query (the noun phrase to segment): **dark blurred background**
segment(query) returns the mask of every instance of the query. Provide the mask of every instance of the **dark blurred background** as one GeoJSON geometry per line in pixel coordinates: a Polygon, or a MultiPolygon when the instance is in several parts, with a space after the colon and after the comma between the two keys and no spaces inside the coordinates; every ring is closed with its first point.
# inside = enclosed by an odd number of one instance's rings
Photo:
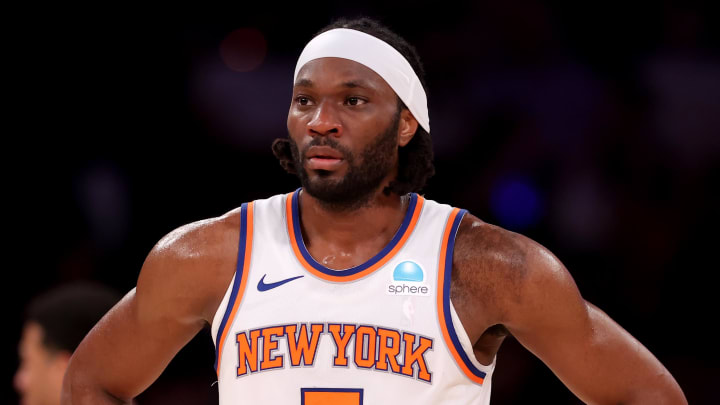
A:
{"type": "MultiPolygon", "coordinates": [[[[271,140],[284,136],[295,62],[307,40],[334,17],[367,15],[382,20],[415,45],[426,67],[437,172],[424,191],[425,197],[465,208],[484,220],[530,236],[554,252],[570,270],[585,298],[600,307],[648,347],[676,377],[691,403],[717,403],[718,353],[714,326],[718,308],[715,282],[719,195],[720,127],[720,63],[717,14],[709,2],[596,3],[592,5],[523,0],[431,5],[410,1],[317,2],[285,5],[206,5],[85,8],[66,5],[8,12],[5,16],[13,28],[6,36],[6,118],[6,223],[10,222],[6,290],[8,312],[1,403],[18,403],[11,382],[16,365],[23,308],[32,297],[61,283],[82,278],[102,282],[124,293],[134,286],[143,260],[158,239],[181,224],[222,214],[246,201],[293,190],[299,182],[283,172],[270,151],[271,140]]],[[[492,388],[494,404],[580,403],[542,364],[510,338],[500,351],[492,388]]],[[[157,383],[138,399],[138,404],[211,403],[216,400],[212,343],[206,330],[179,354],[157,383]]]]}

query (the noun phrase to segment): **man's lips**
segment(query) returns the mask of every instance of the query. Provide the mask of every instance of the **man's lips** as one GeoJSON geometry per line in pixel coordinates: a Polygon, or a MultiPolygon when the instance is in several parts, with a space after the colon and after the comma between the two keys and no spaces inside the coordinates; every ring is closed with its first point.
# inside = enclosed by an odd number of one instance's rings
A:
{"type": "Polygon", "coordinates": [[[335,170],[341,165],[344,160],[343,159],[320,157],[312,157],[307,159],[307,168],[313,170],[335,170]]]}
{"type": "Polygon", "coordinates": [[[333,148],[326,146],[312,146],[306,151],[305,156],[308,158],[312,158],[316,157],[327,158],[342,159],[343,155],[337,150],[333,148]]]}
{"type": "Polygon", "coordinates": [[[342,154],[338,151],[330,147],[324,146],[313,146],[308,149],[306,153],[307,164],[307,168],[313,170],[333,170],[338,168],[344,160],[342,154]]]}

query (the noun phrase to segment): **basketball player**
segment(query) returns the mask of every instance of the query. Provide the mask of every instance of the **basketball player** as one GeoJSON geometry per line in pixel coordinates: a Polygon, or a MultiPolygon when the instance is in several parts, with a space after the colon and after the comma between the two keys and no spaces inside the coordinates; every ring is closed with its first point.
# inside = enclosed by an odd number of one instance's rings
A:
{"type": "Polygon", "coordinates": [[[26,312],[25,321],[19,347],[20,364],[14,379],[14,385],[20,396],[22,405],[56,405],[60,403],[62,382],[70,357],[85,335],[120,298],[115,292],[103,286],[89,283],[75,283],[61,286],[33,299],[26,312]]]}
{"type": "Polygon", "coordinates": [[[647,349],[597,308],[583,300],[566,268],[549,251],[527,238],[486,223],[464,211],[416,195],[433,171],[428,110],[419,59],[411,46],[384,27],[368,19],[333,23],[307,44],[296,65],[293,94],[287,121],[289,138],[275,141],[273,149],[285,169],[298,175],[301,189],[245,204],[223,216],[182,226],[159,241],[146,259],[135,290],[131,291],[88,336],[72,359],[64,384],[64,404],[101,404],[126,402],[152,384],[176,353],[206,324],[210,324],[215,342],[220,404],[488,404],[497,350],[509,333],[547,364],[572,392],[588,403],[686,404],[686,399],[673,377],[647,349]]]}

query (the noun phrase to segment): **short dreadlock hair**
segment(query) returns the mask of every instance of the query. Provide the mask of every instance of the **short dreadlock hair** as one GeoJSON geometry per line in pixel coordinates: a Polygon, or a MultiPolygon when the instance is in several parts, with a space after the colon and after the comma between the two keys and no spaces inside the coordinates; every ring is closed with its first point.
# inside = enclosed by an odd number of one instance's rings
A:
{"type": "MultiPolygon", "coordinates": [[[[385,194],[394,193],[401,195],[411,192],[418,192],[424,187],[427,181],[434,173],[432,141],[428,132],[419,125],[409,144],[399,148],[399,164],[397,178],[391,182],[384,192],[385,194]]],[[[424,78],[425,74],[424,69],[415,48],[404,39],[376,20],[365,17],[355,19],[339,19],[320,30],[315,36],[332,29],[345,28],[357,30],[373,36],[389,44],[406,58],[414,70],[427,94],[428,90],[424,78]]],[[[288,172],[293,174],[297,173],[292,156],[289,138],[281,138],[274,141],[272,145],[273,152],[280,162],[281,166],[288,172]]],[[[403,110],[408,108],[398,96],[398,109],[403,110]]]]}
{"type": "Polygon", "coordinates": [[[85,336],[92,328],[121,298],[114,290],[96,283],[86,282],[75,282],[75,283],[63,285],[33,299],[26,310],[25,321],[39,324],[43,331],[43,344],[48,350],[57,351],[73,352],[85,336]]]}

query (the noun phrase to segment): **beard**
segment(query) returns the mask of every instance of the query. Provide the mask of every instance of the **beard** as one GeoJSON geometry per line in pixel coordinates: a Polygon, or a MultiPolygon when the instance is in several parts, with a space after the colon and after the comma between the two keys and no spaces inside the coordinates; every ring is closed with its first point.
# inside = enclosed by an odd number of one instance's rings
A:
{"type": "Polygon", "coordinates": [[[359,208],[368,204],[386,176],[394,167],[397,150],[397,134],[400,118],[399,110],[388,128],[379,135],[374,142],[369,145],[356,156],[330,136],[317,136],[300,152],[295,142],[289,137],[292,156],[296,173],[304,190],[323,204],[326,208],[336,211],[347,211],[359,208]],[[340,179],[332,178],[332,173],[324,170],[316,170],[317,175],[311,179],[303,164],[307,149],[313,146],[328,146],[340,152],[348,166],[347,173],[340,179]]]}

